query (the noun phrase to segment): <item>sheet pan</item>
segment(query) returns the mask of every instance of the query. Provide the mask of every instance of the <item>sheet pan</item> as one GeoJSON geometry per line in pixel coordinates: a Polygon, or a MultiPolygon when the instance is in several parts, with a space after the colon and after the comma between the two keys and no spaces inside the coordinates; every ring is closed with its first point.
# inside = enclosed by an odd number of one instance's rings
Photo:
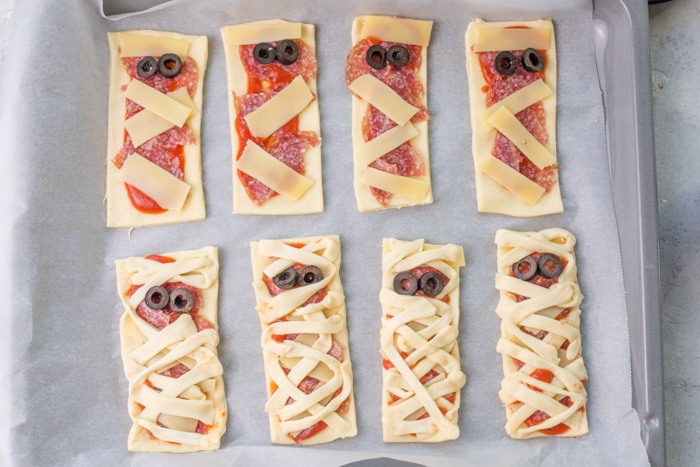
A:
{"type": "MultiPolygon", "coordinates": [[[[658,325],[658,291],[656,246],[655,205],[653,150],[650,127],[650,98],[646,91],[649,71],[645,3],[640,1],[615,0],[611,2],[594,1],[594,28],[599,77],[604,96],[611,176],[620,237],[627,305],[630,315],[629,326],[632,362],[633,403],[641,421],[642,434],[651,462],[656,465],[663,464],[663,416],[660,359],[660,331],[658,325]]],[[[48,352],[65,355],[65,367],[41,368],[53,382],[28,399],[12,397],[15,405],[36,404],[41,398],[50,403],[54,415],[74,422],[75,412],[59,404],[63,391],[71,385],[61,379],[65,369],[77,365],[93,371],[118,363],[113,335],[109,337],[89,335],[91,330],[78,323],[75,335],[89,336],[82,341],[74,336],[58,336],[47,341],[33,340],[50,334],[52,321],[43,322],[36,320],[27,328],[23,322],[22,333],[13,333],[13,345],[39,356],[48,352]],[[99,350],[97,355],[82,355],[86,343],[99,350]]],[[[21,171],[19,191],[30,194],[7,212],[7,219],[22,232],[32,225],[35,236],[44,231],[53,238],[60,239],[72,250],[84,245],[86,254],[94,258],[104,258],[104,269],[108,270],[114,255],[104,250],[104,245],[90,243],[90,237],[102,235],[102,227],[91,223],[80,231],[50,219],[21,223],[30,213],[32,204],[40,204],[41,200],[34,198],[25,172],[21,171]]],[[[61,451],[61,434],[47,435],[45,430],[28,421],[21,407],[14,406],[11,413],[22,417],[10,422],[15,452],[24,453],[19,459],[47,459],[46,454],[36,458],[29,455],[35,442],[61,451]]],[[[50,296],[43,296],[41,290],[52,290],[51,278],[31,270],[29,276],[38,279],[29,296],[10,293],[13,314],[23,306],[33,311],[43,308],[66,310],[64,306],[57,307],[50,296]]],[[[36,263],[49,266],[69,276],[84,266],[77,259],[56,265],[47,245],[42,245],[36,255],[46,254],[50,260],[36,263]]],[[[16,84],[22,77],[10,76],[11,85],[2,89],[20,89],[24,92],[46,93],[48,105],[56,97],[50,84],[40,81],[31,88],[16,84]]],[[[83,93],[76,101],[74,112],[103,98],[104,85],[100,85],[83,93]]],[[[83,428],[109,439],[121,439],[110,430],[115,425],[89,419],[83,428]]],[[[102,216],[98,206],[78,203],[72,211],[79,216],[102,216]]],[[[96,388],[123,385],[123,378],[118,371],[110,373],[96,388]]],[[[80,174],[100,180],[103,174],[91,166],[77,168],[80,174]]],[[[87,453],[73,457],[60,456],[56,459],[71,459],[72,463],[89,463],[95,459],[87,453]]],[[[110,282],[102,278],[88,278],[81,286],[101,288],[110,282]]],[[[239,451],[233,464],[255,458],[255,451],[239,451]]],[[[105,402],[98,391],[84,402],[90,408],[105,402]]],[[[102,77],[98,64],[103,61],[97,56],[87,72],[102,77]]],[[[305,454],[321,460],[333,452],[319,449],[305,454]]],[[[27,268],[15,255],[8,266],[26,272],[27,268]]],[[[65,135],[51,134],[55,147],[64,142],[65,135]]],[[[50,183],[50,175],[39,170],[43,183],[50,183]]],[[[36,372],[36,368],[20,368],[18,378],[24,373],[36,372]]],[[[183,235],[188,235],[197,230],[183,225],[183,235]]],[[[70,31],[61,31],[52,40],[68,36],[70,31]]],[[[2,112],[3,121],[13,128],[6,112],[2,112]]],[[[105,329],[114,335],[117,326],[109,324],[105,329]]],[[[21,18],[15,28],[26,26],[27,18],[21,18]]],[[[432,459],[418,456],[414,460],[430,463],[432,459]]],[[[68,124],[78,129],[82,126],[69,119],[68,124]]],[[[215,238],[226,238],[225,233],[216,231],[215,238]]],[[[405,14],[419,14],[415,6],[405,14]]],[[[11,237],[13,243],[22,244],[22,239],[11,237]]],[[[10,104],[17,106],[19,99],[9,99],[10,104]]],[[[60,202],[70,198],[57,193],[60,202]]],[[[338,199],[328,209],[338,209],[338,199]]],[[[392,221],[386,220],[379,225],[385,227],[392,221]]],[[[253,327],[243,332],[258,332],[253,327]]],[[[42,193],[54,193],[51,187],[42,193]]],[[[119,312],[107,306],[109,313],[119,312]]],[[[103,39],[95,34],[94,41],[103,39]]],[[[264,444],[264,433],[259,437],[264,444]]],[[[238,250],[226,254],[238,254],[238,250]]]]}

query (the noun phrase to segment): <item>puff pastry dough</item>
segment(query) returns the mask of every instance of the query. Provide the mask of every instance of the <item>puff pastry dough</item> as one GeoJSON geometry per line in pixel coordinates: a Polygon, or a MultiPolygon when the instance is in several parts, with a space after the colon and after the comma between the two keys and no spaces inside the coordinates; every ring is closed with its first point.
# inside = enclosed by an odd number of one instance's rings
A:
{"type": "Polygon", "coordinates": [[[551,20],[488,22],[478,19],[469,24],[465,37],[472,135],[472,150],[475,169],[476,192],[479,211],[497,213],[520,217],[529,217],[561,212],[563,208],[558,180],[558,168],[556,164],[556,105],[557,71],[554,28],[551,20]],[[494,60],[502,52],[512,53],[514,71],[508,75],[497,74],[494,60]],[[531,47],[540,55],[532,55],[534,61],[543,60],[543,70],[531,72],[524,67],[522,56],[531,47]]]}
{"type": "Polygon", "coordinates": [[[203,220],[206,214],[202,183],[200,130],[202,113],[203,83],[208,56],[207,37],[151,30],[136,30],[109,33],[110,71],[107,158],[106,206],[108,227],[134,227],[203,220]],[[174,78],[165,78],[158,72],[150,78],[136,78],[136,65],[142,57],[151,56],[157,59],[167,53],[175,53],[183,62],[182,72],[174,78]],[[125,186],[125,180],[129,180],[132,187],[139,186],[141,191],[158,203],[148,200],[137,209],[132,200],[140,194],[125,186]],[[180,153],[179,147],[183,148],[179,157],[172,158],[167,154],[180,153]],[[140,164],[126,164],[133,155],[141,155],[131,160],[140,164]]]}
{"type": "Polygon", "coordinates": [[[338,272],[341,260],[340,241],[337,235],[281,240],[263,240],[251,243],[251,252],[257,308],[262,328],[262,340],[268,399],[265,409],[269,415],[271,438],[273,443],[309,445],[329,442],[339,438],[355,436],[357,432],[353,391],[353,382],[346,324],[346,311],[343,290],[338,272]],[[297,269],[299,278],[313,278],[303,285],[295,285],[294,278],[288,288],[277,287],[277,280],[290,268],[297,269]],[[315,271],[313,276],[306,276],[307,267],[315,271]]]}
{"type": "Polygon", "coordinates": [[[541,436],[579,436],[588,432],[586,409],[587,394],[584,385],[588,378],[581,351],[580,319],[582,295],[578,285],[576,262],[574,253],[575,237],[564,229],[555,228],[536,232],[518,232],[502,229],[497,231],[494,242],[498,245],[496,286],[501,295],[496,311],[501,320],[501,335],[496,350],[502,354],[504,377],[499,395],[506,408],[507,419],[506,432],[513,438],[523,439],[541,436]],[[546,253],[559,258],[561,273],[550,278],[542,276],[540,264],[534,276],[526,280],[514,276],[513,267],[527,257],[539,260],[546,253]]]}
{"type": "Polygon", "coordinates": [[[430,171],[427,100],[427,51],[432,25],[432,21],[369,15],[356,18],[352,24],[352,37],[353,47],[349,54],[346,69],[346,82],[352,92],[352,129],[354,172],[354,189],[359,211],[363,212],[414,205],[430,204],[433,200],[430,171]],[[396,66],[390,61],[381,69],[372,69],[367,63],[367,54],[372,46],[382,47],[387,55],[393,46],[405,47],[409,57],[408,64],[396,66]]]}
{"type": "Polygon", "coordinates": [[[116,261],[118,291],[125,310],[120,322],[121,351],[125,374],[128,381],[128,408],[133,424],[128,437],[128,449],[132,451],[177,452],[189,452],[217,449],[226,427],[227,411],[222,375],[223,369],[217,354],[217,345],[219,341],[217,318],[218,278],[218,256],[216,247],[207,247],[199,250],[170,253],[160,256],[132,257],[116,261]],[[150,309],[144,299],[152,287],[163,285],[173,294],[180,287],[192,292],[194,307],[191,311],[179,314],[172,311],[169,305],[159,311],[150,309]]]}
{"type": "Polygon", "coordinates": [[[315,25],[276,19],[228,26],[221,29],[226,60],[233,167],[233,213],[276,215],[317,213],[324,211],[320,130],[320,118],[317,95],[315,25]],[[253,61],[254,46],[263,43],[276,47],[288,39],[298,44],[298,58],[291,64],[282,64],[278,58],[267,65],[253,61]]]}
{"type": "Polygon", "coordinates": [[[455,439],[459,436],[458,415],[461,400],[460,391],[467,379],[461,369],[457,342],[459,319],[459,268],[465,264],[462,247],[454,245],[431,245],[422,240],[404,241],[391,238],[383,240],[381,301],[382,309],[382,324],[380,333],[381,353],[383,360],[382,420],[384,442],[438,442],[455,439]],[[441,276],[445,287],[438,291],[434,286],[428,296],[423,291],[425,287],[418,288],[414,295],[398,293],[394,285],[397,275],[406,271],[416,278],[435,273],[441,276]]]}

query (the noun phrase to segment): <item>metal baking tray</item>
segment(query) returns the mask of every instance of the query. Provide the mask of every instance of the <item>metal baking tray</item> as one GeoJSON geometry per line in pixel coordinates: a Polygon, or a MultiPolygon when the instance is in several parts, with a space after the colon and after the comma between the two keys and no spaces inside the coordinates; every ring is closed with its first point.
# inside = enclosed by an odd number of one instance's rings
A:
{"type": "Polygon", "coordinates": [[[594,0],[593,22],[599,77],[603,93],[609,156],[614,202],[619,232],[630,334],[633,404],[639,414],[642,438],[652,465],[665,465],[665,448],[660,310],[656,175],[654,147],[647,0],[594,0]]]}

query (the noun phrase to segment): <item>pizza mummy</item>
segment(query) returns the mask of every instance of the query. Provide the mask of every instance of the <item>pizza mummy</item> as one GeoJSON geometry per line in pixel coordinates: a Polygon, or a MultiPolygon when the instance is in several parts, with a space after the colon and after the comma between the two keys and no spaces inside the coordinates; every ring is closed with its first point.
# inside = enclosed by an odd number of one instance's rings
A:
{"type": "Polygon", "coordinates": [[[459,435],[458,414],[461,399],[460,391],[467,379],[461,369],[457,342],[459,318],[459,268],[464,265],[463,249],[455,245],[430,245],[419,239],[410,242],[384,238],[382,261],[382,288],[380,294],[382,309],[382,321],[380,337],[383,366],[382,414],[383,436],[384,442],[438,442],[456,439],[459,435]]]}
{"type": "Polygon", "coordinates": [[[218,256],[216,247],[207,247],[199,250],[127,258],[116,261],[118,292],[125,309],[120,322],[121,351],[125,374],[128,381],[128,408],[133,424],[128,437],[128,449],[132,451],[173,452],[189,452],[217,449],[226,427],[227,412],[222,375],[224,371],[216,352],[219,339],[217,319],[218,275],[218,256]]]}
{"type": "Polygon", "coordinates": [[[265,409],[269,416],[272,443],[311,445],[357,435],[352,374],[347,334],[345,300],[339,275],[340,259],[340,245],[338,236],[319,236],[298,239],[276,240],[263,240],[251,243],[251,252],[257,308],[262,329],[262,340],[268,399],[265,409]]]}
{"type": "Polygon", "coordinates": [[[247,214],[302,214],[323,212],[320,123],[316,81],[315,30],[314,25],[280,20],[269,20],[221,28],[226,59],[234,173],[233,192],[234,213],[247,214]]]}
{"type": "Polygon", "coordinates": [[[433,203],[429,162],[427,92],[427,51],[432,25],[432,21],[427,21],[381,16],[363,16],[355,19],[352,26],[353,46],[348,55],[345,73],[346,82],[352,93],[352,127],[354,174],[354,188],[359,211],[363,212],[389,208],[433,203]]]}
{"type": "Polygon", "coordinates": [[[502,229],[497,231],[495,241],[498,247],[496,286],[501,295],[496,312],[501,319],[501,335],[496,350],[502,354],[504,377],[499,395],[506,408],[507,417],[506,432],[513,438],[523,439],[544,436],[574,437],[588,433],[586,409],[587,394],[584,385],[588,378],[581,351],[580,304],[583,298],[578,285],[576,262],[574,254],[575,237],[566,230],[556,228],[537,232],[518,232],[502,229]]]}
{"type": "Polygon", "coordinates": [[[553,23],[549,20],[502,22],[486,22],[477,19],[468,26],[466,34],[467,68],[472,130],[472,148],[475,172],[478,211],[526,217],[557,213],[563,210],[559,185],[556,146],[556,56],[553,23]]]}
{"type": "Polygon", "coordinates": [[[141,30],[108,34],[110,53],[110,76],[106,198],[108,227],[132,227],[200,220],[205,217],[205,210],[201,171],[200,134],[203,82],[208,53],[206,36],[193,36],[169,32],[141,30]]]}

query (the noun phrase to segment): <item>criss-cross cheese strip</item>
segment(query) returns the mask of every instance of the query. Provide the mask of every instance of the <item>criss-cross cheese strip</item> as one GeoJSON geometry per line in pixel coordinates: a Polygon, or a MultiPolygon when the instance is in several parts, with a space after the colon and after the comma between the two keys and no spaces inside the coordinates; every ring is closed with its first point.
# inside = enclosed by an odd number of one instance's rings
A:
{"type": "Polygon", "coordinates": [[[383,275],[380,298],[383,314],[380,338],[382,356],[392,364],[383,370],[383,402],[382,419],[384,440],[388,442],[437,442],[458,438],[457,414],[460,404],[460,390],[466,380],[460,366],[457,342],[459,315],[459,267],[464,265],[463,249],[455,245],[432,245],[419,240],[409,242],[385,238],[383,245],[382,265],[383,275]],[[394,292],[393,281],[397,274],[421,266],[436,268],[447,278],[443,289],[435,298],[401,295],[394,292]],[[437,374],[425,384],[420,380],[431,371],[437,374]]]}
{"type": "Polygon", "coordinates": [[[269,389],[265,409],[269,414],[272,442],[284,444],[293,444],[292,436],[321,422],[327,424],[326,428],[310,438],[301,440],[299,444],[316,444],[355,435],[357,431],[352,390],[352,372],[348,351],[344,296],[338,273],[340,258],[339,239],[335,236],[282,240],[263,240],[250,244],[255,278],[253,283],[262,330],[262,344],[266,374],[269,389]],[[316,283],[287,290],[273,296],[262,279],[263,275],[271,278],[294,264],[315,265],[322,271],[323,279],[316,283]],[[298,387],[308,377],[319,380],[318,385],[307,394],[298,387]],[[323,289],[327,292],[321,301],[304,305],[307,300],[323,289]],[[343,348],[342,362],[329,353],[335,344],[343,348]],[[273,336],[299,335],[299,338],[281,340],[273,336]],[[348,401],[348,410],[341,413],[336,412],[348,401]]]}
{"type": "Polygon", "coordinates": [[[176,261],[165,264],[145,257],[134,257],[117,261],[118,285],[125,309],[120,326],[124,369],[129,385],[129,411],[133,424],[129,437],[129,450],[139,451],[188,452],[218,448],[221,436],[225,430],[226,407],[222,376],[223,369],[216,352],[219,336],[215,328],[198,331],[191,316],[185,313],[161,330],[156,329],[135,313],[149,287],[170,282],[181,282],[200,289],[202,297],[198,314],[216,326],[218,270],[217,250],[211,246],[200,250],[165,254],[176,261]],[[185,364],[189,370],[176,379],[159,374],[178,364],[185,364]],[[210,427],[204,435],[195,432],[198,420],[210,427]],[[134,286],[140,286],[129,298],[128,291],[134,286]]]}
{"type": "Polygon", "coordinates": [[[580,315],[580,304],[583,298],[578,285],[574,247],[576,242],[574,236],[566,230],[554,228],[538,232],[516,232],[503,229],[496,231],[495,242],[498,246],[498,272],[496,276],[496,287],[501,294],[496,311],[501,320],[501,335],[496,350],[502,354],[504,375],[499,396],[506,407],[507,415],[506,431],[512,437],[518,439],[554,435],[543,430],[554,429],[554,434],[562,436],[578,436],[588,432],[585,409],[586,395],[584,384],[588,377],[581,354],[580,315]],[[563,268],[557,282],[546,288],[514,277],[508,274],[513,264],[534,253],[552,253],[563,260],[563,268]],[[528,427],[525,421],[538,411],[548,416],[542,422],[528,427]],[[550,383],[531,376],[537,370],[550,372],[553,377],[550,383]],[[534,337],[542,331],[546,332],[545,338],[534,337]],[[557,319],[564,310],[569,310],[565,317],[557,319]],[[568,429],[562,432],[559,424],[567,425],[568,429]],[[562,344],[568,341],[568,348],[561,349],[562,344]],[[522,363],[521,367],[516,366],[514,359],[522,363]],[[516,300],[516,296],[525,297],[522,301],[516,300]],[[560,402],[565,397],[567,405],[560,402]]]}
{"type": "MultiPolygon", "coordinates": [[[[148,109],[144,109],[135,114],[124,122],[124,127],[131,138],[134,147],[137,148],[142,144],[177,125],[165,119],[148,109]]],[[[190,108],[192,111],[188,120],[198,111],[188,92],[187,88],[183,87],[166,94],[170,98],[190,108]]]]}
{"type": "Polygon", "coordinates": [[[314,100],[314,94],[309,88],[303,77],[300,75],[295,78],[283,89],[259,107],[245,116],[244,118],[252,134],[257,137],[261,138],[265,138],[269,136],[275,131],[304,110],[310,102],[314,100]]]}

